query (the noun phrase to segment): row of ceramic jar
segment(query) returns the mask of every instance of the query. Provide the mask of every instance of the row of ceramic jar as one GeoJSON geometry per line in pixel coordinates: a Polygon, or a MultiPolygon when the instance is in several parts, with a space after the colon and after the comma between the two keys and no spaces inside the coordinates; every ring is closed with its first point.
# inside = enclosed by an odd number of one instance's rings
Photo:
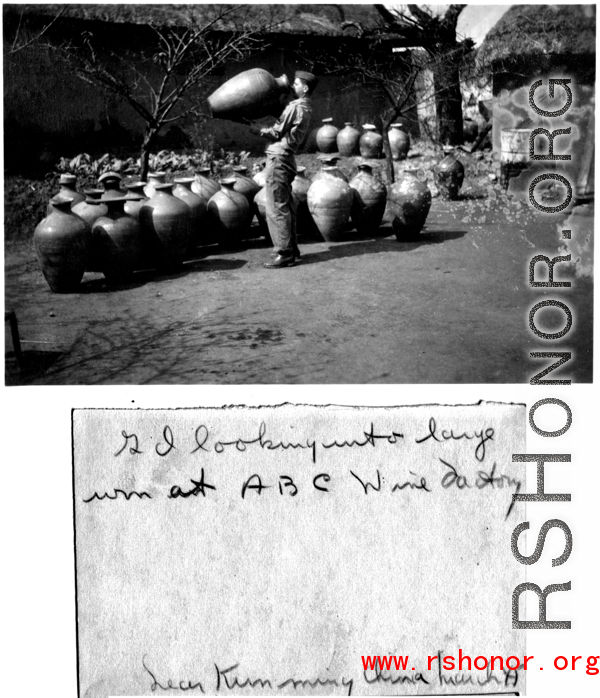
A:
{"type": "MultiPolygon", "coordinates": [[[[338,152],[341,156],[348,157],[360,154],[364,159],[378,159],[382,157],[383,149],[383,136],[377,130],[374,124],[364,124],[362,133],[354,127],[352,122],[345,122],[344,129],[339,129],[334,125],[332,118],[323,119],[323,124],[316,132],[316,142],[318,150],[323,153],[331,153],[338,152]]],[[[397,123],[391,125],[388,135],[391,153],[394,160],[400,160],[405,159],[410,148],[410,136],[403,128],[402,124],[397,123]]]]}
{"type": "Polygon", "coordinates": [[[208,167],[193,178],[177,178],[173,184],[165,182],[165,173],[149,174],[149,182],[137,182],[127,185],[128,194],[120,188],[121,177],[116,173],[105,173],[98,181],[105,188],[88,190],[83,194],[76,190],[74,175],[61,175],[59,193],[49,202],[47,215],[34,230],[34,244],[41,269],[52,291],[65,292],[75,291],[86,270],[102,272],[110,281],[125,281],[135,270],[153,268],[163,271],[175,271],[195,246],[217,242],[222,245],[235,244],[249,231],[253,215],[252,199],[260,187],[240,173],[241,182],[235,177],[220,180],[220,184],[208,178],[208,167]],[[252,182],[252,193],[235,191],[252,182]]]}
{"type": "MultiPolygon", "coordinates": [[[[199,245],[217,242],[223,246],[239,243],[249,232],[253,216],[257,215],[264,234],[268,237],[266,222],[264,176],[261,172],[253,179],[247,176],[244,168],[236,168],[234,177],[222,179],[219,184],[208,177],[208,169],[199,171],[195,178],[179,178],[172,184],[164,182],[164,173],[151,173],[148,183],[136,182],[128,185],[127,196],[120,188],[120,174],[108,173],[99,178],[104,190],[86,190],[86,197],[76,190],[74,175],[61,176],[59,194],[51,200],[48,216],[35,228],[34,240],[39,263],[50,288],[57,292],[75,290],[85,271],[101,271],[110,281],[126,280],[136,269],[153,268],[169,271],[177,268],[191,249],[199,245]]],[[[335,159],[329,159],[311,182],[304,176],[304,168],[299,168],[292,187],[297,216],[298,231],[306,237],[314,233],[331,243],[344,239],[350,219],[361,234],[373,234],[379,228],[388,200],[393,214],[393,228],[399,240],[418,235],[425,222],[431,201],[431,194],[426,186],[410,171],[387,192],[385,185],[373,175],[369,164],[360,164],[358,174],[350,181],[335,164],[335,159]]],[[[438,186],[447,198],[455,198],[465,173],[462,164],[449,153],[436,170],[438,186]]]]}

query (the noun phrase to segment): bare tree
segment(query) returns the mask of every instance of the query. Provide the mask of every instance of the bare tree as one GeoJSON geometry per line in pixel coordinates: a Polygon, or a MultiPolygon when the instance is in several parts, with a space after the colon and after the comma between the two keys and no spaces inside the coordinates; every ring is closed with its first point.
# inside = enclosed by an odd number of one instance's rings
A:
{"type": "Polygon", "coordinates": [[[466,4],[449,4],[442,15],[434,15],[418,5],[410,4],[406,6],[406,11],[392,10],[383,5],[375,4],[376,8],[385,21],[390,31],[402,35],[409,31],[419,37],[419,42],[431,57],[430,68],[433,74],[434,89],[436,97],[436,116],[439,140],[445,144],[458,145],[463,143],[462,99],[460,87],[460,66],[465,56],[473,49],[474,45],[471,39],[462,40],[457,37],[456,28],[459,16],[466,4]]]}
{"type": "Polygon", "coordinates": [[[29,31],[24,22],[24,12],[20,11],[17,25],[14,34],[12,42],[4,45],[4,59],[13,60],[16,54],[41,42],[43,37],[45,37],[51,28],[60,18],[64,13],[64,7],[59,12],[42,27],[34,32],[29,31]]]}
{"type": "Polygon", "coordinates": [[[150,25],[151,37],[146,47],[133,53],[126,50],[118,54],[106,47],[97,45],[94,36],[89,32],[60,46],[60,53],[68,61],[76,75],[84,81],[100,87],[125,101],[146,122],[140,155],[142,179],[147,176],[150,152],[158,135],[164,127],[191,116],[204,120],[208,116],[202,107],[203,90],[206,86],[206,80],[215,70],[232,62],[244,60],[263,47],[259,35],[265,28],[264,19],[249,5],[200,5],[198,11],[188,13],[186,27],[162,27],[150,25]]]}

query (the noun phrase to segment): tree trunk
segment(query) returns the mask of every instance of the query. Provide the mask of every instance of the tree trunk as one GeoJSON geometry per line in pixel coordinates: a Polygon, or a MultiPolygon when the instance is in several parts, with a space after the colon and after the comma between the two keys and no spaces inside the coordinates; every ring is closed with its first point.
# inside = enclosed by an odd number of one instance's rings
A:
{"type": "Polygon", "coordinates": [[[157,134],[155,130],[148,129],[145,134],[144,137],[140,152],[140,181],[146,181],[149,170],[149,160],[151,147],[157,134]]]}
{"type": "Polygon", "coordinates": [[[435,61],[432,67],[436,97],[436,117],[438,128],[438,137],[440,142],[445,145],[460,145],[464,143],[463,134],[462,97],[460,86],[460,78],[459,65],[451,57],[451,50],[441,55],[439,59],[435,61]]]}
{"type": "Polygon", "coordinates": [[[389,131],[391,124],[396,120],[396,112],[394,111],[391,116],[382,119],[382,125],[383,147],[386,159],[386,169],[388,178],[389,186],[393,185],[395,181],[394,161],[393,160],[389,139],[389,131]]]}

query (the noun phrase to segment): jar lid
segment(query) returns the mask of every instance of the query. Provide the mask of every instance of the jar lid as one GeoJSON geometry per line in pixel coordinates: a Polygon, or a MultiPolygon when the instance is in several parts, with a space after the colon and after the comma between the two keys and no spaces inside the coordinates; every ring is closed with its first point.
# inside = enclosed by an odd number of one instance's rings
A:
{"type": "Polygon", "coordinates": [[[219,183],[225,186],[234,185],[238,182],[237,181],[234,177],[225,177],[227,178],[223,178],[219,179],[219,183]]]}
{"type": "Polygon", "coordinates": [[[99,199],[105,191],[101,189],[91,188],[93,189],[87,189],[83,191],[83,194],[86,195],[86,198],[99,199]]]}
{"type": "Polygon", "coordinates": [[[77,179],[76,175],[69,173],[65,173],[60,176],[59,180],[59,184],[71,184],[76,183],[77,179]]]}
{"type": "Polygon", "coordinates": [[[195,170],[196,174],[206,174],[206,173],[210,174],[211,172],[211,168],[207,166],[202,167],[198,168],[195,170]]]}
{"type": "Polygon", "coordinates": [[[306,171],[306,167],[304,166],[298,166],[297,169],[297,174],[302,174],[306,171]]]}
{"type": "Polygon", "coordinates": [[[128,189],[139,189],[145,187],[148,183],[144,181],[137,181],[127,184],[126,187],[128,189]]]}
{"type": "Polygon", "coordinates": [[[173,182],[180,184],[191,184],[196,180],[192,177],[180,177],[178,178],[174,178],[173,182]]]}
{"type": "Polygon", "coordinates": [[[164,172],[153,172],[155,173],[150,173],[149,172],[148,177],[157,178],[162,178],[166,176],[166,173],[164,172]]]}
{"type": "Polygon", "coordinates": [[[167,191],[172,190],[173,186],[173,183],[169,183],[165,182],[166,183],[160,183],[155,185],[155,190],[158,191],[167,191]]]}
{"type": "Polygon", "coordinates": [[[245,166],[240,165],[236,166],[233,166],[232,168],[235,172],[239,172],[241,174],[246,174],[248,170],[249,169],[245,166]]]}
{"type": "Polygon", "coordinates": [[[363,128],[366,130],[375,130],[376,128],[376,126],[372,124],[363,124],[363,128]]]}
{"type": "Polygon", "coordinates": [[[329,117],[327,118],[322,119],[322,122],[326,124],[331,123],[333,122],[333,118],[329,117]]]}
{"type": "Polygon", "coordinates": [[[98,178],[98,182],[103,182],[110,179],[116,179],[120,181],[124,178],[120,175],[120,174],[113,171],[109,171],[104,173],[98,178]]]}
{"type": "Polygon", "coordinates": [[[74,199],[73,197],[69,197],[61,195],[56,195],[50,199],[50,203],[55,206],[64,207],[68,204],[70,206],[74,199]]]}

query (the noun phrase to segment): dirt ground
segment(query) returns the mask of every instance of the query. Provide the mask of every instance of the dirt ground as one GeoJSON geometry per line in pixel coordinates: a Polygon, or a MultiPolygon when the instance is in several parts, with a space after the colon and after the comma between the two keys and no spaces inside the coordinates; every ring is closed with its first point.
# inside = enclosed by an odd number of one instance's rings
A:
{"type": "MultiPolygon", "coordinates": [[[[490,383],[524,383],[547,364],[530,358],[529,351],[573,350],[567,376],[578,383],[592,380],[592,281],[574,277],[572,289],[531,289],[528,284],[528,262],[536,254],[559,255],[558,216],[538,213],[531,206],[499,196],[491,203],[487,194],[466,187],[463,201],[445,202],[436,197],[419,242],[398,243],[386,218],[376,238],[352,238],[342,243],[313,242],[301,245],[303,257],[298,266],[274,271],[262,268],[271,251],[263,239],[253,239],[238,250],[221,251],[215,246],[200,248],[177,275],[163,276],[141,271],[128,286],[110,287],[101,274],[86,273],[78,294],[51,294],[29,244],[7,251],[5,262],[6,309],[17,314],[23,351],[23,366],[18,367],[6,325],[6,384],[11,385],[117,384],[490,383]],[[549,341],[536,338],[527,327],[530,307],[547,297],[564,301],[573,310],[574,327],[563,340],[549,341]]],[[[538,327],[553,333],[564,327],[564,316],[556,310],[537,312],[538,327]]],[[[555,281],[569,277],[564,265],[558,265],[555,281]]]]}

